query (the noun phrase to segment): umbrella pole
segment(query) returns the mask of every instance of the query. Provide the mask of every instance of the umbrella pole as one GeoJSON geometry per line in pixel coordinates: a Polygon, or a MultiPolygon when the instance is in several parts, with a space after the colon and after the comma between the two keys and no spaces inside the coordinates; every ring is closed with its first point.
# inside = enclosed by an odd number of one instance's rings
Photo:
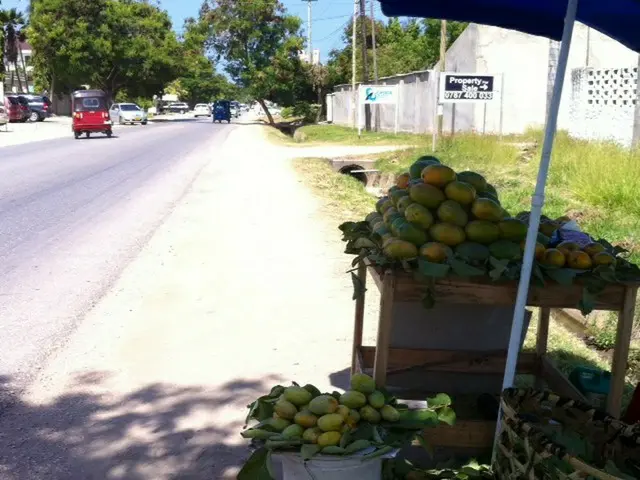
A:
{"type": "MultiPolygon", "coordinates": [[[[560,51],[550,106],[546,122],[543,146],[536,186],[532,200],[522,268],[516,300],[503,383],[503,390],[513,386],[522,335],[523,326],[539,225],[544,199],[545,189],[553,145],[557,127],[558,116],[572,36],[578,4],[578,0],[568,0],[560,51]]],[[[495,460],[496,450],[495,446],[499,437],[501,424],[500,420],[502,412],[499,413],[494,441],[493,460],[495,460]]]]}

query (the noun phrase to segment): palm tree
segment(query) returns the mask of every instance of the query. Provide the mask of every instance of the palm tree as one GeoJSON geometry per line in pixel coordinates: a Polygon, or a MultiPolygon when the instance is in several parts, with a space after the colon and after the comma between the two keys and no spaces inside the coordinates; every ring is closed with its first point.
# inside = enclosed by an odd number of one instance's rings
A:
{"type": "MultiPolygon", "coordinates": [[[[3,39],[0,43],[4,44],[0,57],[3,53],[9,65],[13,64],[16,74],[19,88],[22,92],[22,84],[18,70],[18,61],[21,51],[19,43],[23,37],[20,30],[25,26],[25,20],[23,15],[14,8],[7,10],[0,10],[0,28],[3,39]]],[[[2,63],[4,66],[4,57],[2,63]]]]}

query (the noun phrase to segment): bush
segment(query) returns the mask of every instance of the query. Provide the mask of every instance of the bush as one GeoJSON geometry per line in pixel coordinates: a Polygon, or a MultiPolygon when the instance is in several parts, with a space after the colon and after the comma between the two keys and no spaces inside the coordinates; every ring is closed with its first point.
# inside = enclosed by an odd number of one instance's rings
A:
{"type": "Polygon", "coordinates": [[[299,102],[294,105],[293,109],[293,113],[295,117],[300,117],[307,123],[315,123],[322,106],[318,104],[312,104],[305,102],[299,102]]]}
{"type": "Polygon", "coordinates": [[[281,111],[281,117],[285,119],[290,118],[294,116],[294,111],[293,107],[284,107],[281,111]]]}

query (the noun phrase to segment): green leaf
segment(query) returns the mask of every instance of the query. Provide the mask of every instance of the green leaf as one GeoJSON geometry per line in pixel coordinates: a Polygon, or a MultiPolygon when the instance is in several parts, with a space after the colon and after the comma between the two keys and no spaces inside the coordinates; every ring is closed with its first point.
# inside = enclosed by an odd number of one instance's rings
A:
{"type": "Polygon", "coordinates": [[[534,279],[539,286],[545,286],[546,282],[545,281],[544,275],[540,266],[537,262],[534,262],[532,269],[532,279],[534,279]]]}
{"type": "Polygon", "coordinates": [[[357,223],[352,221],[348,221],[343,223],[338,226],[339,230],[345,233],[354,231],[357,226],[357,223]]]}
{"type": "Polygon", "coordinates": [[[362,457],[362,461],[364,461],[382,456],[393,451],[395,447],[388,446],[384,446],[369,454],[362,457]]]}
{"type": "Polygon", "coordinates": [[[450,425],[454,425],[456,421],[456,415],[453,409],[449,407],[445,407],[438,411],[438,419],[443,423],[450,425]]]}
{"type": "Polygon", "coordinates": [[[439,393],[435,396],[426,399],[428,408],[432,409],[440,407],[448,407],[452,405],[452,401],[448,394],[443,393],[439,393]]]}
{"type": "Polygon", "coordinates": [[[425,451],[426,451],[431,458],[433,458],[435,453],[433,446],[427,442],[423,435],[419,434],[415,436],[417,437],[416,438],[425,451]]]}
{"type": "Polygon", "coordinates": [[[316,444],[303,444],[300,452],[303,460],[306,461],[310,460],[312,457],[319,453],[322,448],[322,447],[316,444]]]}
{"type": "Polygon", "coordinates": [[[414,409],[410,410],[399,411],[400,417],[398,421],[393,423],[393,428],[418,430],[429,427],[438,425],[439,421],[436,412],[428,409],[414,409]]]}
{"type": "Polygon", "coordinates": [[[428,277],[445,277],[449,272],[451,268],[449,264],[442,264],[429,262],[422,258],[418,258],[418,264],[419,272],[424,275],[428,277]]]}
{"type": "Polygon", "coordinates": [[[238,480],[273,480],[272,476],[270,475],[268,466],[269,454],[270,452],[265,448],[261,448],[253,452],[253,453],[243,466],[237,477],[238,480]]]}
{"type": "Polygon", "coordinates": [[[369,239],[364,237],[359,237],[354,243],[353,247],[357,249],[370,248],[376,248],[377,246],[374,242],[369,239]]]}
{"type": "Polygon", "coordinates": [[[569,286],[573,285],[576,274],[575,270],[560,268],[546,267],[542,269],[546,275],[560,285],[569,286]]]}
{"type": "Polygon", "coordinates": [[[594,294],[585,286],[582,290],[582,296],[579,302],[579,307],[583,315],[587,315],[592,312],[595,308],[597,298],[595,294],[594,294]]]}
{"type": "Polygon", "coordinates": [[[490,264],[493,268],[489,273],[490,278],[494,281],[498,281],[502,276],[507,269],[509,263],[508,260],[499,260],[494,257],[490,257],[489,260],[490,264]]]}
{"type": "Polygon", "coordinates": [[[594,274],[598,275],[603,281],[610,283],[618,283],[618,280],[616,276],[615,268],[612,266],[606,266],[602,265],[594,268],[594,274]]]}
{"type": "Polygon", "coordinates": [[[351,434],[351,439],[354,441],[362,439],[363,440],[373,440],[373,425],[369,423],[364,423],[362,422],[358,424],[356,429],[350,432],[351,434]]]}
{"type": "Polygon", "coordinates": [[[367,289],[363,284],[363,283],[360,279],[355,273],[351,272],[351,276],[353,287],[353,295],[351,299],[356,300],[363,297],[367,289]]]}
{"type": "Polygon", "coordinates": [[[486,271],[477,267],[470,265],[463,261],[459,259],[454,258],[450,258],[448,261],[455,274],[462,277],[469,277],[482,276],[486,275],[486,271]]]}

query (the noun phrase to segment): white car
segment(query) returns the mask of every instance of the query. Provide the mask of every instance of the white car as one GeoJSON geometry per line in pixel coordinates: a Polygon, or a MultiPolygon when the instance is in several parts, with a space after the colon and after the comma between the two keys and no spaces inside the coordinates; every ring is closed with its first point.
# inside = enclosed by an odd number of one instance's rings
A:
{"type": "Polygon", "coordinates": [[[3,105],[0,105],[0,126],[4,126],[8,124],[9,122],[9,117],[3,105]]]}
{"type": "Polygon", "coordinates": [[[200,103],[201,104],[196,104],[194,108],[194,115],[195,117],[204,116],[210,116],[211,114],[211,110],[208,104],[200,103]]]}
{"type": "Polygon", "coordinates": [[[110,120],[114,123],[122,124],[131,123],[129,124],[140,123],[143,125],[147,125],[147,115],[145,111],[137,105],[133,103],[117,103],[112,105],[109,111],[110,120]]]}

